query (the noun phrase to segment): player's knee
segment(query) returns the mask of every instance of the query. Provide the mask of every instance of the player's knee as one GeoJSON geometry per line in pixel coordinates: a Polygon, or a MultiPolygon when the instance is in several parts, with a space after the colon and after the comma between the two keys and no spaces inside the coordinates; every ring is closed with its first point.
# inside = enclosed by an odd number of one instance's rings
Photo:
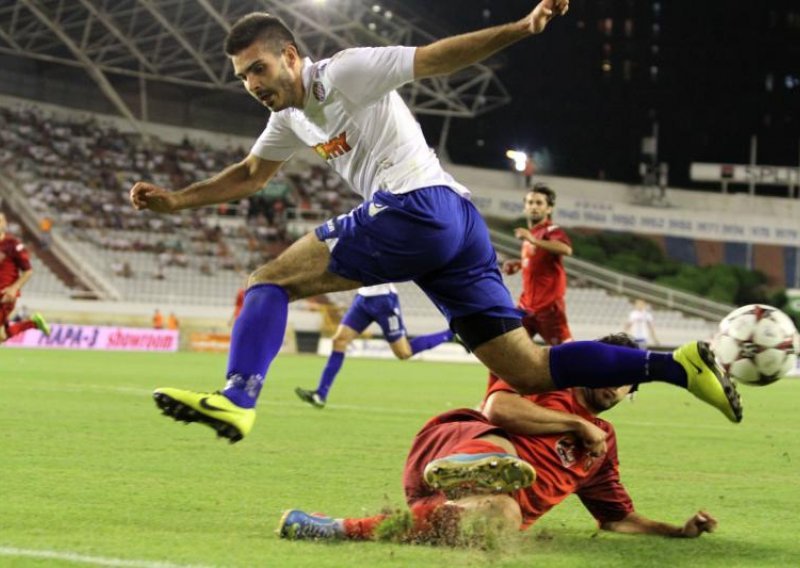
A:
{"type": "Polygon", "coordinates": [[[522,515],[518,502],[509,495],[497,495],[491,497],[490,501],[487,505],[487,515],[494,519],[506,530],[518,530],[522,523],[522,515]]]}
{"type": "Polygon", "coordinates": [[[413,354],[410,349],[406,349],[408,350],[395,350],[394,353],[397,358],[401,360],[406,360],[412,357],[413,354]]]}
{"type": "Polygon", "coordinates": [[[398,359],[402,360],[406,360],[412,357],[414,353],[413,352],[409,342],[404,336],[399,339],[389,344],[394,354],[398,359]]]}
{"type": "Polygon", "coordinates": [[[332,343],[334,351],[345,352],[350,342],[348,338],[338,336],[334,336],[332,343]]]}
{"type": "Polygon", "coordinates": [[[8,339],[7,331],[6,333],[5,325],[0,324],[0,344],[8,339]]]}

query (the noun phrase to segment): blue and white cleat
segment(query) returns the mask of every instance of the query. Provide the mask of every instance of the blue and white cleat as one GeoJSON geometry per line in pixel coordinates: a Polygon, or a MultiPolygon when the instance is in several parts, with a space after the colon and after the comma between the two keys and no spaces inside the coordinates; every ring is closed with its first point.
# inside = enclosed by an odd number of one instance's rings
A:
{"type": "Polygon", "coordinates": [[[479,454],[452,454],[429,462],[424,469],[423,478],[430,487],[445,492],[456,490],[465,490],[496,493],[508,493],[529,487],[536,479],[535,469],[527,462],[511,454],[499,453],[481,453],[479,454]]]}
{"type": "Polygon", "coordinates": [[[327,540],[340,539],[344,537],[344,530],[342,522],[329,517],[318,514],[309,514],[297,509],[291,509],[284,512],[277,530],[280,538],[295,540],[327,540]]]}

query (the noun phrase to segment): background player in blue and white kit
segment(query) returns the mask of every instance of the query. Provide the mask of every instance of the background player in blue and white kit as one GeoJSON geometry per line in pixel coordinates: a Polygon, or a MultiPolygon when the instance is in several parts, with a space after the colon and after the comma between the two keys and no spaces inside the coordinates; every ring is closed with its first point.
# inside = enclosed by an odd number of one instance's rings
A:
{"type": "Polygon", "coordinates": [[[391,283],[359,288],[351,306],[345,314],[332,339],[332,351],[315,390],[309,390],[298,387],[294,390],[300,399],[319,408],[325,407],[329,391],[342,366],[347,348],[371,323],[376,322],[380,327],[395,356],[399,359],[405,360],[420,352],[431,349],[454,338],[454,333],[448,329],[430,334],[418,336],[409,341],[402,316],[399,299],[395,286],[391,283]]]}
{"type": "Polygon", "coordinates": [[[451,74],[487,58],[511,44],[542,32],[554,15],[566,13],[569,0],[542,0],[527,16],[515,22],[442,39],[423,47],[349,48],[317,63],[301,56],[292,33],[281,20],[263,12],[246,15],[233,25],[224,44],[235,73],[249,93],[272,112],[266,127],[246,158],[211,178],[173,192],[146,182],[135,183],[129,195],[135,208],[167,213],[240,199],[257,192],[297,150],[311,147],[366,200],[350,212],[326,222],[251,275],[243,309],[233,329],[226,386],[222,392],[208,393],[172,388],[158,388],[153,395],[163,413],[177,420],[207,423],[221,436],[237,442],[250,431],[255,419],[255,405],[270,364],[281,346],[287,323],[289,302],[311,296],[388,282],[414,281],[440,309],[452,329],[488,368],[523,394],[580,386],[615,386],[659,380],[682,386],[738,423],[742,410],[734,384],[716,364],[708,346],[697,341],[685,345],[672,354],[638,351],[592,342],[575,342],[548,348],[537,347],[521,326],[521,316],[502,280],[486,225],[469,198],[469,191],[445,172],[396,89],[412,80],[451,74]]]}

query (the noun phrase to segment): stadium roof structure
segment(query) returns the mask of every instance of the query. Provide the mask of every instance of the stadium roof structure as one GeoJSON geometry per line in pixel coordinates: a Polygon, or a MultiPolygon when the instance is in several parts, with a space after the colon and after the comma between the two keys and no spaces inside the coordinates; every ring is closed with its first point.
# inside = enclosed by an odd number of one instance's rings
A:
{"type": "MultiPolygon", "coordinates": [[[[109,74],[141,78],[143,92],[146,81],[158,81],[209,89],[242,91],[239,81],[234,78],[229,60],[222,51],[223,40],[232,22],[242,15],[254,11],[266,11],[281,17],[295,33],[301,52],[317,59],[329,56],[339,50],[354,46],[423,45],[436,39],[434,35],[393,11],[381,0],[166,0],[0,0],[0,53],[83,68],[121,115],[136,123],[136,117],[109,80],[109,74]]],[[[474,117],[508,103],[510,96],[491,68],[485,65],[475,65],[452,76],[421,80],[405,86],[401,91],[415,113],[448,117],[474,117]]],[[[403,10],[401,1],[395,7],[403,10]]]]}

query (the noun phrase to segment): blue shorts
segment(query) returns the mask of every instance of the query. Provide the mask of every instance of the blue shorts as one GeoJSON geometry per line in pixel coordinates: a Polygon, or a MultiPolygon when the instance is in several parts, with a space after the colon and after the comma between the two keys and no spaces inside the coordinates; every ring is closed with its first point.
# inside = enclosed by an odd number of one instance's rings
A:
{"type": "Polygon", "coordinates": [[[393,293],[367,297],[357,294],[352,304],[340,322],[361,334],[373,321],[379,324],[387,341],[392,343],[407,335],[402,318],[397,294],[393,293]]]}
{"type": "Polygon", "coordinates": [[[428,296],[448,320],[459,317],[481,313],[490,317],[521,318],[522,312],[516,308],[509,292],[503,282],[485,223],[473,204],[445,186],[434,186],[403,194],[380,192],[348,213],[329,220],[315,230],[318,239],[328,244],[331,251],[330,272],[367,285],[390,282],[414,281],[428,296]]]}

